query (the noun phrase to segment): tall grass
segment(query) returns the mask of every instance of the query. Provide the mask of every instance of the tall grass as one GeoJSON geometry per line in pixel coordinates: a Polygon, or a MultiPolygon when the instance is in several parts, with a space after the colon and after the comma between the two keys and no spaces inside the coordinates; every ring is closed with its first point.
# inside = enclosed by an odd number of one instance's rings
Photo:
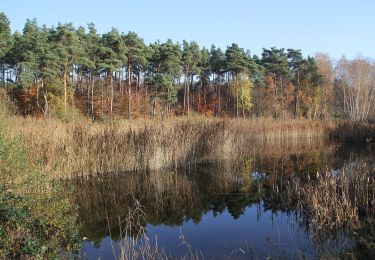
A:
{"type": "Polygon", "coordinates": [[[152,169],[173,168],[199,162],[234,158],[249,151],[254,145],[276,142],[283,144],[303,138],[324,138],[327,134],[328,128],[333,126],[319,121],[291,121],[245,120],[196,118],[175,118],[162,121],[154,120],[118,121],[106,124],[82,122],[74,123],[63,123],[55,120],[19,119],[14,121],[12,128],[12,133],[21,133],[25,138],[25,142],[28,146],[33,147],[33,157],[39,159],[47,168],[58,168],[62,176],[68,176],[80,174],[152,169]]]}
{"type": "Polygon", "coordinates": [[[341,228],[348,224],[352,225],[357,223],[360,218],[366,216],[373,216],[375,213],[375,187],[374,168],[363,162],[354,162],[346,165],[341,171],[327,172],[314,176],[315,181],[309,181],[306,183],[297,182],[295,191],[296,191],[295,197],[302,202],[302,206],[309,215],[312,225],[319,229],[326,229],[331,230],[341,228]]]}

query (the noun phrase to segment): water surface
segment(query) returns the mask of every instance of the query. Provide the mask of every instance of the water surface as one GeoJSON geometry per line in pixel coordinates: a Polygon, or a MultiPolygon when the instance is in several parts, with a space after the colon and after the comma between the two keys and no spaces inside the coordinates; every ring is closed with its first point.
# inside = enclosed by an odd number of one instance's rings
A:
{"type": "Polygon", "coordinates": [[[189,254],[189,246],[207,259],[252,259],[271,257],[276,258],[314,258],[324,256],[338,255],[352,248],[355,242],[344,231],[337,234],[322,234],[312,231],[308,220],[292,198],[288,197],[289,188],[296,176],[303,180],[309,181],[319,172],[340,170],[344,165],[358,161],[366,161],[370,162],[374,159],[370,150],[330,143],[305,142],[297,144],[260,145],[249,149],[249,153],[229,161],[212,162],[196,165],[192,164],[183,169],[174,169],[150,172],[107,173],[96,176],[76,178],[74,182],[75,189],[73,200],[79,207],[79,216],[81,223],[81,234],[86,237],[81,254],[84,258],[95,259],[115,259],[125,238],[147,235],[153,245],[157,242],[158,247],[171,257],[180,257],[189,254]],[[126,229],[127,218],[141,206],[142,218],[137,219],[143,234],[139,234],[139,229],[126,229]]]}

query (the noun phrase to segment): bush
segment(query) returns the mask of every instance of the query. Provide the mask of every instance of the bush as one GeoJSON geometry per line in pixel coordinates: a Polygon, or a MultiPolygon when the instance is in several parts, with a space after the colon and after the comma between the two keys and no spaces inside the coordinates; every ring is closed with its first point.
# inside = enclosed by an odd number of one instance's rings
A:
{"type": "Polygon", "coordinates": [[[28,157],[26,152],[22,148],[20,139],[10,139],[0,132],[0,254],[2,258],[46,258],[59,256],[63,252],[71,252],[79,249],[80,245],[80,241],[76,225],[76,216],[73,209],[66,198],[59,190],[58,184],[51,186],[48,180],[48,175],[40,173],[36,165],[28,161],[28,157]]]}

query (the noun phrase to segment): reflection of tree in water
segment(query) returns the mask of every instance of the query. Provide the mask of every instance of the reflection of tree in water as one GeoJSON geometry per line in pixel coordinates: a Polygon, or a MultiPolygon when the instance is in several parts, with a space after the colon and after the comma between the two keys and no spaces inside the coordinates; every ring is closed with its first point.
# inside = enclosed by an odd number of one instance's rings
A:
{"type": "MultiPolygon", "coordinates": [[[[79,214],[82,224],[82,234],[86,236],[92,241],[100,242],[102,238],[109,235],[108,226],[110,226],[112,239],[120,240],[119,221],[125,219],[129,212],[134,206],[134,199],[138,200],[144,207],[145,215],[143,226],[147,224],[159,225],[180,226],[189,219],[198,224],[204,215],[211,211],[215,217],[227,210],[234,219],[239,218],[250,205],[256,204],[263,207],[262,211],[270,211],[274,214],[281,212],[285,213],[294,218],[296,223],[309,235],[310,231],[310,220],[298,206],[298,202],[293,194],[296,177],[303,182],[309,179],[314,180],[317,172],[339,168],[345,160],[345,155],[350,154],[353,148],[343,148],[333,145],[303,149],[296,147],[286,149],[284,153],[279,154],[272,149],[264,149],[260,153],[244,157],[238,161],[219,162],[202,165],[192,166],[185,170],[169,171],[110,174],[76,180],[73,199],[79,207],[79,214]]],[[[320,246],[327,245],[327,241],[340,241],[333,235],[322,232],[313,238],[315,243],[320,246]]]]}

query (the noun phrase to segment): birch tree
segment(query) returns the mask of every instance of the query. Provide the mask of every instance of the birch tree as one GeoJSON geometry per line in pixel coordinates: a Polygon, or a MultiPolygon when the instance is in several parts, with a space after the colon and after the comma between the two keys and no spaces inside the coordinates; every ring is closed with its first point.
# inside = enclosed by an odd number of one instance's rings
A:
{"type": "Polygon", "coordinates": [[[343,93],[343,101],[345,114],[351,121],[363,121],[367,119],[374,98],[375,90],[375,66],[373,61],[361,57],[357,57],[352,60],[347,60],[344,56],[339,62],[336,68],[336,74],[341,86],[343,93]]]}

